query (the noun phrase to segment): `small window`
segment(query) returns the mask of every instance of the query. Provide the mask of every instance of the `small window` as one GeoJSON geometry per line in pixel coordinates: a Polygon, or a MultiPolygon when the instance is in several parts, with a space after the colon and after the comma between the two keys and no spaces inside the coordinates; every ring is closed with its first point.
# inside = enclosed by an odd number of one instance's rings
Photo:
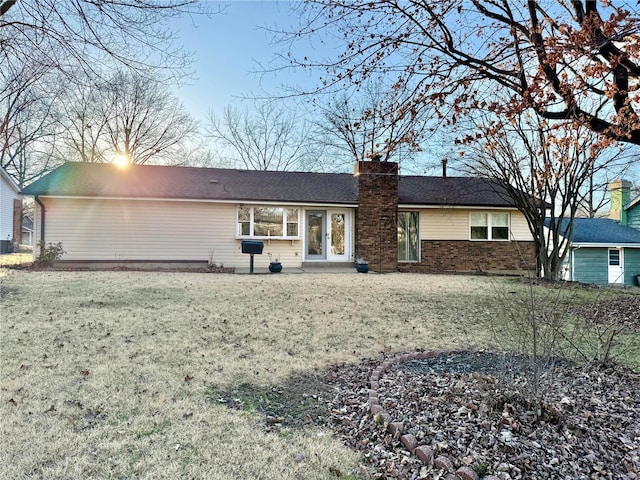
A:
{"type": "Polygon", "coordinates": [[[480,239],[485,240],[489,238],[488,233],[488,214],[471,213],[471,239],[480,239]]]}
{"type": "Polygon", "coordinates": [[[609,265],[612,266],[620,266],[620,250],[616,249],[610,249],[609,252],[609,265]]]}
{"type": "Polygon", "coordinates": [[[249,236],[251,233],[251,207],[242,206],[238,208],[238,234],[241,236],[249,236]]]}
{"type": "Polygon", "coordinates": [[[470,213],[470,240],[489,240],[504,241],[509,240],[510,236],[509,227],[509,213],[470,213]]]}
{"type": "Polygon", "coordinates": [[[491,216],[492,234],[491,238],[494,240],[509,240],[509,215],[506,213],[502,214],[492,214],[491,216]]]}
{"type": "Polygon", "coordinates": [[[298,229],[299,225],[298,216],[298,209],[296,208],[286,209],[287,227],[287,237],[298,237],[298,229]]]}

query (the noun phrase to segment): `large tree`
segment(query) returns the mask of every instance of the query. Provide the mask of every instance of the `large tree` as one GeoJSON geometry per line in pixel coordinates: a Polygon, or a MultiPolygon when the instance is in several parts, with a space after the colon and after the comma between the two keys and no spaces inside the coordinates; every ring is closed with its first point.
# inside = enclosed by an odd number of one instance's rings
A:
{"type": "Polygon", "coordinates": [[[547,2],[498,0],[307,0],[303,25],[296,35],[315,35],[324,31],[333,38],[341,39],[344,47],[341,53],[334,59],[313,59],[313,53],[292,60],[294,66],[323,67],[327,73],[320,88],[328,88],[343,83],[361,82],[373,75],[382,74],[397,77],[396,85],[410,93],[404,112],[411,112],[411,108],[426,102],[439,106],[443,122],[453,123],[470,110],[487,110],[512,117],[530,109],[544,119],[573,122],[615,140],[640,144],[639,102],[637,89],[640,72],[639,15],[629,6],[591,0],[551,0],[547,2]],[[505,102],[494,98],[495,91],[509,95],[505,102]]]}
{"type": "Polygon", "coordinates": [[[315,136],[311,124],[285,108],[272,102],[259,102],[253,111],[230,106],[225,108],[221,118],[210,112],[207,133],[221,148],[221,158],[226,165],[254,170],[313,170],[320,162],[322,155],[322,145],[314,141],[315,136]]]}
{"type": "Polygon", "coordinates": [[[88,87],[108,80],[114,70],[122,70],[151,80],[161,78],[165,82],[177,80],[189,72],[190,56],[174,44],[174,32],[169,28],[172,17],[188,13],[209,13],[207,3],[196,0],[0,0],[0,136],[2,140],[2,162],[19,182],[31,180],[46,172],[53,160],[66,161],[70,151],[59,144],[62,138],[78,141],[71,151],[80,152],[79,160],[100,159],[103,152],[98,147],[98,140],[102,133],[95,122],[82,124],[82,119],[75,118],[72,126],[66,121],[69,107],[78,105],[74,100],[71,105],[61,99],[60,86],[71,92],[90,91],[88,87]],[[67,132],[61,137],[59,126],[67,132]],[[70,132],[77,126],[81,127],[70,136],[70,132]]]}
{"type": "Polygon", "coordinates": [[[1,70],[0,81],[4,85],[11,84],[12,88],[7,88],[0,93],[0,165],[13,177],[17,184],[21,187],[50,170],[55,165],[54,146],[58,131],[58,126],[55,112],[56,104],[55,99],[63,87],[60,82],[46,81],[48,77],[41,66],[37,64],[25,65],[18,70],[1,70]]]}
{"type": "Polygon", "coordinates": [[[361,160],[375,156],[384,161],[396,161],[404,165],[412,161],[417,153],[421,151],[427,124],[430,120],[428,104],[422,105],[405,115],[401,107],[406,104],[405,100],[396,89],[380,80],[367,82],[360,88],[331,96],[328,101],[317,103],[322,115],[318,125],[318,130],[324,133],[324,140],[337,151],[345,153],[350,162],[361,160]]]}
{"type": "Polygon", "coordinates": [[[106,62],[140,71],[147,71],[151,68],[182,74],[190,59],[180,48],[173,47],[174,34],[168,27],[168,21],[174,16],[201,10],[196,0],[97,0],[0,0],[0,64],[4,69],[9,65],[20,65],[33,64],[34,60],[50,69],[59,69],[73,76],[73,71],[80,69],[86,72],[99,73],[101,67],[106,62]]]}
{"type": "Polygon", "coordinates": [[[107,81],[88,88],[74,90],[65,108],[66,140],[66,151],[74,153],[75,158],[84,161],[112,162],[115,156],[120,155],[130,163],[135,164],[155,163],[170,164],[183,163],[183,159],[178,157],[178,153],[193,137],[197,129],[196,123],[166,85],[137,74],[120,71],[107,81]]]}
{"type": "Polygon", "coordinates": [[[590,182],[602,172],[618,165],[618,156],[611,153],[618,148],[609,141],[598,141],[598,136],[584,127],[570,128],[565,125],[554,124],[534,114],[518,116],[513,122],[501,124],[499,128],[487,128],[487,119],[479,121],[485,125],[478,125],[478,129],[486,131],[484,135],[467,143],[464,164],[472,174],[495,178],[505,187],[508,195],[526,219],[531,234],[537,248],[538,274],[548,279],[557,279],[562,262],[567,252],[568,240],[572,231],[573,221],[590,187],[590,182]],[[565,230],[569,235],[560,236],[565,230]]]}

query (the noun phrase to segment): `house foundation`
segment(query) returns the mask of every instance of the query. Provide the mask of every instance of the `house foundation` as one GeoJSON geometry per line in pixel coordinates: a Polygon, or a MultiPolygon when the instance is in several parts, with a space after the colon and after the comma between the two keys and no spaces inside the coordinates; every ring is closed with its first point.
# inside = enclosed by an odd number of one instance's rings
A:
{"type": "Polygon", "coordinates": [[[398,271],[429,273],[513,273],[522,274],[528,271],[535,272],[536,268],[536,247],[534,242],[509,242],[475,241],[421,240],[421,261],[417,263],[399,263],[398,271]]]}

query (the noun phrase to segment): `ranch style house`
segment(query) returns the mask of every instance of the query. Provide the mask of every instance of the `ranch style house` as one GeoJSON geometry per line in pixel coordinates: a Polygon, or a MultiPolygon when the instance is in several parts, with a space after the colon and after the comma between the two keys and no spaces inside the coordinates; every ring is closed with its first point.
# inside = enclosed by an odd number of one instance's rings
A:
{"type": "Polygon", "coordinates": [[[36,199],[34,242],[61,243],[65,252],[60,262],[80,265],[112,265],[155,264],[200,267],[213,264],[229,267],[247,267],[249,258],[241,252],[241,240],[263,240],[264,254],[255,256],[255,267],[268,267],[270,255],[279,259],[285,269],[352,265],[357,258],[366,259],[372,271],[459,272],[495,272],[508,273],[534,271],[536,262],[535,246],[525,220],[498,182],[485,178],[437,176],[400,176],[397,162],[357,161],[353,174],[268,171],[141,165],[119,166],[112,164],[70,162],[61,166],[25,188],[22,193],[36,199]]]}

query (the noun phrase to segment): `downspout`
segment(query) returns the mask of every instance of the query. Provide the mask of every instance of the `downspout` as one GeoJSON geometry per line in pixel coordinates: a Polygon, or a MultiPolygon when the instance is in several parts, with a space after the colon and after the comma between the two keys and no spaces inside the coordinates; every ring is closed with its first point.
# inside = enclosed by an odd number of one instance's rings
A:
{"type": "Polygon", "coordinates": [[[43,245],[44,245],[45,237],[45,216],[46,210],[45,206],[41,201],[37,195],[34,197],[36,202],[37,202],[41,209],[40,233],[40,240],[43,245]]]}

